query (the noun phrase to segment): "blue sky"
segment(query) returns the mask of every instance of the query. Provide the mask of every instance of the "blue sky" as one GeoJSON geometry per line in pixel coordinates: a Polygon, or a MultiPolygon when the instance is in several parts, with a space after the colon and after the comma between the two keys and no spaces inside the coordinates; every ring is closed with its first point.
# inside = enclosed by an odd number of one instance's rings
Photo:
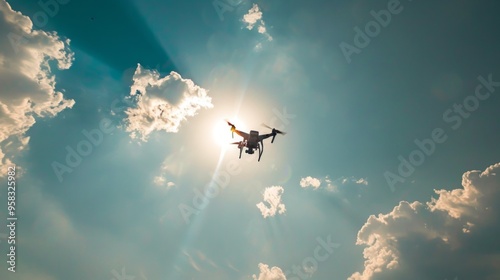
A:
{"type": "MultiPolygon", "coordinates": [[[[499,113],[500,99],[498,3],[462,1],[323,1],[239,0],[199,1],[10,1],[0,0],[0,165],[2,180],[7,183],[8,168],[16,165],[16,273],[3,261],[0,279],[117,279],[238,279],[279,280],[314,279],[500,279],[498,232],[500,185],[499,113]],[[225,119],[233,121],[239,129],[268,133],[262,122],[287,132],[285,136],[278,135],[274,143],[265,142],[265,151],[259,163],[256,155],[238,154],[225,119]]],[[[7,261],[9,234],[5,228],[0,233],[2,257],[7,261]]],[[[7,184],[3,184],[0,220],[7,221],[7,184]]]]}

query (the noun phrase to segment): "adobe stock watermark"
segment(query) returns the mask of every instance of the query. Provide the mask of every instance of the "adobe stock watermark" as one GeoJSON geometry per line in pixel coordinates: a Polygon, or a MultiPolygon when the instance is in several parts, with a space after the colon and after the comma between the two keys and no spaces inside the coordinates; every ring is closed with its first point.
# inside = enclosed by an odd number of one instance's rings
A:
{"type": "Polygon", "coordinates": [[[224,13],[234,11],[236,7],[242,4],[245,0],[213,0],[212,4],[220,20],[223,21],[224,19],[224,13]]]}
{"type": "Polygon", "coordinates": [[[293,265],[290,273],[290,270],[285,271],[286,279],[291,280],[301,280],[309,278],[318,270],[320,263],[324,262],[334,253],[334,249],[339,248],[340,244],[331,242],[331,235],[327,235],[326,240],[318,236],[316,239],[318,245],[315,248],[312,255],[304,258],[300,265],[293,265]]]}
{"type": "Polygon", "coordinates": [[[371,10],[370,13],[374,19],[365,24],[364,30],[357,26],[353,28],[355,33],[353,41],[354,46],[350,44],[345,42],[346,41],[341,42],[339,46],[347,62],[350,64],[352,60],[351,57],[354,54],[360,54],[364,48],[365,48],[370,44],[371,40],[380,34],[381,30],[389,25],[392,19],[392,16],[400,14],[404,8],[401,4],[399,0],[390,0],[387,4],[387,9],[383,9],[377,12],[375,10],[371,10]]]}
{"type": "MultiPolygon", "coordinates": [[[[46,26],[49,20],[49,17],[52,18],[58,14],[60,10],[60,5],[67,5],[71,0],[39,0],[37,3],[41,9],[34,13],[31,18],[33,23],[36,28],[42,28],[46,26]]],[[[12,32],[9,32],[7,36],[16,54],[19,50],[18,45],[27,43],[28,41],[24,34],[20,35],[12,32]]]]}
{"type": "MultiPolygon", "coordinates": [[[[412,175],[417,167],[422,165],[425,161],[427,157],[431,156],[436,150],[437,144],[442,144],[448,139],[448,135],[442,127],[437,127],[431,131],[431,137],[421,140],[415,138],[414,142],[417,148],[410,152],[406,159],[401,155],[398,156],[399,164],[397,170],[397,174],[389,171],[384,171],[384,176],[392,192],[394,192],[396,183],[404,183],[406,179],[412,175]]],[[[446,110],[443,114],[443,121],[451,126],[451,130],[456,130],[461,127],[464,119],[468,119],[474,111],[478,109],[481,101],[484,101],[491,97],[491,94],[495,92],[495,88],[500,86],[500,82],[494,81],[490,73],[487,78],[480,76],[477,78],[479,82],[475,89],[474,93],[464,98],[461,104],[453,104],[452,108],[446,110]]]]}
{"type": "MultiPolygon", "coordinates": [[[[204,191],[199,190],[198,188],[193,189],[194,195],[190,206],[183,203],[179,204],[178,208],[186,224],[190,224],[192,215],[198,215],[208,204],[209,200],[218,196],[221,190],[226,188],[231,181],[231,176],[237,176],[242,170],[240,163],[241,159],[233,159],[227,163],[224,169],[213,174],[211,182],[206,185],[204,191]]],[[[269,125],[283,131],[286,126],[290,124],[290,120],[296,118],[297,115],[289,114],[285,106],[281,112],[275,108],[272,111],[274,115],[269,121],[269,125]],[[281,123],[276,123],[281,120],[281,123]]],[[[245,161],[255,160],[255,157],[245,157],[245,161]]]]}
{"type": "MultiPolygon", "coordinates": [[[[90,130],[90,131],[83,129],[81,132],[83,139],[78,142],[74,147],[68,145],[65,147],[66,153],[64,164],[54,160],[51,164],[52,168],[60,183],[63,183],[63,175],[66,173],[71,173],[82,163],[84,158],[88,156],[93,152],[94,148],[98,147],[104,141],[104,136],[113,132],[117,128],[109,118],[103,118],[99,123],[98,127],[90,130]]],[[[117,107],[117,104],[121,102],[116,98],[111,105],[111,111],[116,112],[122,107],[117,107]]]]}

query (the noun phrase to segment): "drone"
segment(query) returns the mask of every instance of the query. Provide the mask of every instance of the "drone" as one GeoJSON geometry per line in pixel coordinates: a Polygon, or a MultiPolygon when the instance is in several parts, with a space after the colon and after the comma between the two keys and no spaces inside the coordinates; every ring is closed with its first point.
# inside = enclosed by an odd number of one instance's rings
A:
{"type": "Polygon", "coordinates": [[[254,154],[256,148],[259,152],[258,161],[260,161],[264,148],[263,140],[268,138],[272,136],[271,144],[273,143],[277,134],[285,135],[286,133],[276,129],[268,126],[264,124],[262,124],[265,128],[271,129],[272,132],[267,134],[259,135],[259,132],[255,130],[251,130],[249,134],[236,129],[235,125],[226,120],[227,123],[230,127],[231,132],[234,139],[234,133],[238,134],[239,136],[244,137],[242,141],[230,143],[238,146],[239,150],[240,150],[239,157],[241,160],[242,150],[246,147],[245,153],[250,154],[254,154]]]}

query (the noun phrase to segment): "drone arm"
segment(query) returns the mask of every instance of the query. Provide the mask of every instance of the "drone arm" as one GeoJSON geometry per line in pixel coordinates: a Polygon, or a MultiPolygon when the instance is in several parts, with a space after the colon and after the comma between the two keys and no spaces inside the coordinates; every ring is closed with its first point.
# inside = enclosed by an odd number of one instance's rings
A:
{"type": "Polygon", "coordinates": [[[270,137],[276,134],[270,133],[268,134],[259,135],[259,141],[261,141],[270,137]]]}
{"type": "Polygon", "coordinates": [[[249,136],[250,135],[246,133],[235,129],[231,131],[234,133],[235,133],[240,136],[244,138],[244,140],[248,140],[249,136]]]}

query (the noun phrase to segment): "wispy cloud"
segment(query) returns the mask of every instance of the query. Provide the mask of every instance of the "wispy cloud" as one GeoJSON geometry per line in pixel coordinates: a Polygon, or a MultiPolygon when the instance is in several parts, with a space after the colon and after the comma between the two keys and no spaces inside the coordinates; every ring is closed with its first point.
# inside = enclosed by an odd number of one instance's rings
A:
{"type": "Polygon", "coordinates": [[[168,157],[161,165],[159,174],[153,178],[153,183],[158,186],[161,187],[165,187],[168,189],[175,186],[175,183],[171,181],[167,180],[167,178],[169,175],[169,164],[168,157]]]}
{"type": "Polygon", "coordinates": [[[167,179],[165,175],[163,173],[162,175],[156,176],[154,177],[153,182],[155,185],[159,186],[163,186],[169,188],[170,188],[176,185],[172,182],[171,181],[167,181],[167,179]]]}
{"type": "Polygon", "coordinates": [[[130,98],[134,100],[136,107],[126,109],[126,130],[133,139],[139,138],[143,141],[147,141],[148,136],[155,131],[178,132],[182,122],[188,118],[196,115],[199,110],[203,108],[212,108],[213,106],[206,90],[194,84],[193,80],[181,78],[181,75],[173,71],[168,75],[162,78],[156,70],[152,70],[144,69],[139,63],[133,76],[133,84],[131,87],[130,98]]]}
{"type": "Polygon", "coordinates": [[[0,45],[0,83],[3,91],[0,97],[0,169],[2,176],[6,173],[7,166],[12,165],[12,161],[17,152],[26,148],[30,138],[24,134],[35,124],[37,118],[54,117],[64,109],[72,107],[75,102],[64,98],[63,93],[56,89],[55,77],[51,72],[51,61],[55,61],[58,69],[69,69],[74,59],[73,54],[69,48],[69,40],[63,40],[54,32],[48,32],[32,29],[33,24],[29,17],[23,15],[19,12],[13,11],[10,5],[5,0],[0,0],[0,35],[2,39],[0,45]]]}
{"type": "Polygon", "coordinates": [[[265,189],[263,196],[264,201],[257,204],[257,207],[261,212],[264,218],[271,217],[276,215],[276,213],[281,214],[285,213],[286,211],[285,205],[281,201],[281,197],[284,192],[283,187],[279,186],[273,186],[265,189]]]}
{"type": "MultiPolygon", "coordinates": [[[[210,279],[212,274],[212,273],[216,273],[220,269],[218,265],[210,258],[206,254],[199,250],[194,251],[190,250],[183,250],[182,253],[184,254],[186,263],[194,270],[190,272],[186,271],[186,273],[183,277],[183,279],[192,279],[187,275],[197,275],[200,273],[210,279]]],[[[183,271],[180,268],[179,271],[183,271]]]]}
{"type": "Polygon", "coordinates": [[[317,189],[322,188],[334,192],[339,192],[340,188],[344,186],[348,187],[351,185],[359,185],[368,186],[368,180],[364,178],[346,177],[341,177],[333,180],[328,176],[322,179],[315,178],[310,176],[301,179],[300,184],[301,188],[310,188],[317,189]]]}
{"type": "Polygon", "coordinates": [[[185,251],[183,251],[183,254],[187,257],[188,261],[192,268],[196,270],[197,271],[201,271],[201,269],[199,265],[189,253],[185,251]]]}

